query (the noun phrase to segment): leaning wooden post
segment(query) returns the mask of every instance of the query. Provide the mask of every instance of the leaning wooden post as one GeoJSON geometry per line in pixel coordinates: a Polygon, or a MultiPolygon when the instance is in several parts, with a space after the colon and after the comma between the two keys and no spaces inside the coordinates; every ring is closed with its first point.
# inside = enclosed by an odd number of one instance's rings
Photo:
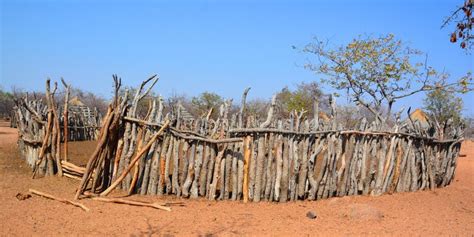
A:
{"type": "Polygon", "coordinates": [[[68,106],[70,90],[70,85],[66,84],[66,83],[62,77],[61,80],[61,81],[64,86],[66,90],[64,105],[63,112],[63,127],[64,131],[63,135],[64,139],[64,160],[67,161],[68,161],[68,135],[69,137],[68,128],[68,106]]]}
{"type": "Polygon", "coordinates": [[[247,203],[249,198],[249,171],[250,151],[250,146],[251,136],[249,135],[247,135],[245,139],[244,146],[244,165],[243,184],[243,189],[242,191],[243,195],[243,199],[244,203],[247,203]]]}
{"type": "Polygon", "coordinates": [[[52,148],[54,145],[54,152],[53,156],[55,157],[57,170],[60,177],[63,175],[61,162],[60,153],[60,128],[59,117],[58,113],[56,109],[56,106],[54,98],[54,94],[56,93],[57,87],[57,82],[54,83],[55,86],[52,94],[50,94],[50,98],[52,107],[51,107],[53,114],[54,121],[53,127],[53,131],[55,131],[56,132],[52,135],[56,138],[52,140],[56,142],[56,144],[52,144],[52,148]]]}
{"type": "Polygon", "coordinates": [[[142,157],[145,152],[149,150],[152,145],[156,140],[164,131],[169,125],[170,123],[168,119],[163,125],[159,131],[151,138],[145,147],[131,160],[129,165],[115,181],[104,191],[99,195],[101,196],[105,196],[115,189],[131,170],[135,165],[136,162],[142,157]]]}
{"type": "MultiPolygon", "coordinates": [[[[47,120],[47,124],[45,128],[46,131],[44,137],[43,135],[42,145],[39,151],[38,158],[35,162],[35,166],[33,168],[33,173],[32,178],[34,178],[39,167],[45,155],[46,149],[49,143],[50,139],[50,135],[52,128],[52,113],[48,111],[47,120]]],[[[26,106],[26,101],[24,103],[26,106]]]]}
{"type": "Polygon", "coordinates": [[[80,195],[82,194],[86,187],[88,183],[89,179],[92,174],[95,167],[96,160],[100,157],[99,156],[106,144],[109,130],[109,127],[112,122],[114,114],[112,107],[112,105],[109,105],[108,111],[106,115],[104,124],[100,132],[100,136],[97,147],[86,165],[86,169],[82,177],[81,182],[77,191],[74,200],[78,200],[80,195]]]}

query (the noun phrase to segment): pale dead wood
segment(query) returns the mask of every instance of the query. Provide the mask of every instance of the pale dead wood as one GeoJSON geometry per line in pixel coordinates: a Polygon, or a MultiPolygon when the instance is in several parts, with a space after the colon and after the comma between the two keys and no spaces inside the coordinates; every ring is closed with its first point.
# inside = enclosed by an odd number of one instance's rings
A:
{"type": "Polygon", "coordinates": [[[80,181],[82,180],[81,177],[69,174],[70,173],[64,172],[63,175],[65,177],[80,181]]]}
{"type": "Polygon", "coordinates": [[[36,195],[46,198],[50,199],[64,203],[72,205],[78,207],[87,212],[89,211],[89,208],[80,203],[56,197],[50,194],[44,193],[33,189],[29,189],[29,192],[36,195]]]}
{"type": "Polygon", "coordinates": [[[66,168],[71,169],[78,172],[82,172],[82,173],[86,171],[85,167],[78,166],[74,164],[67,161],[62,160],[61,163],[63,166],[63,168],[66,168]]]}
{"type": "Polygon", "coordinates": [[[170,211],[171,211],[171,208],[161,205],[157,203],[150,203],[135,201],[122,199],[114,198],[95,197],[91,197],[91,200],[110,203],[125,204],[135,206],[149,207],[161,210],[170,211]]]}
{"type": "Polygon", "coordinates": [[[69,101],[70,89],[70,85],[66,84],[66,83],[62,77],[61,80],[61,81],[66,91],[64,102],[63,113],[63,122],[64,136],[63,134],[64,140],[64,144],[63,142],[64,150],[64,160],[67,161],[68,159],[68,146],[69,132],[68,119],[69,101]]]}
{"type": "Polygon", "coordinates": [[[105,196],[107,195],[116,188],[118,184],[122,181],[131,170],[134,166],[135,164],[151,146],[159,136],[161,136],[164,131],[169,125],[169,120],[167,120],[158,132],[153,136],[145,147],[131,160],[129,165],[117,179],[104,191],[99,195],[101,196],[105,196]]]}

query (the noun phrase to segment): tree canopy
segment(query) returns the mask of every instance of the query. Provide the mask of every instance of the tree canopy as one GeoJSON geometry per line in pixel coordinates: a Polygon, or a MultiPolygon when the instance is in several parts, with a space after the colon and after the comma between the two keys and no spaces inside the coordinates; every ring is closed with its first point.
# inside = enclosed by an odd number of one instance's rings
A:
{"type": "Polygon", "coordinates": [[[472,91],[472,78],[471,73],[455,82],[448,82],[449,75],[443,72],[439,72],[427,64],[427,56],[420,51],[410,47],[393,35],[389,34],[376,37],[360,36],[349,43],[338,47],[332,47],[327,43],[317,39],[304,47],[303,52],[312,55],[316,59],[304,64],[306,68],[320,75],[322,82],[338,90],[344,91],[356,104],[365,107],[375,115],[377,119],[383,122],[391,116],[393,104],[400,99],[424,91],[438,89],[462,92],[472,91]]]}
{"type": "Polygon", "coordinates": [[[4,89],[0,88],[0,117],[6,117],[10,116],[11,111],[13,110],[14,104],[13,98],[14,98],[13,94],[3,90],[4,89]]]}
{"type": "Polygon", "coordinates": [[[321,101],[322,96],[324,95],[317,83],[313,81],[308,83],[302,82],[296,85],[295,90],[290,90],[288,86],[284,87],[277,95],[277,99],[281,106],[280,112],[285,113],[289,113],[293,111],[299,112],[304,111],[304,113],[312,114],[313,110],[313,103],[316,99],[326,104],[326,100],[321,101]]]}
{"type": "Polygon", "coordinates": [[[429,112],[431,116],[437,120],[441,124],[445,124],[450,118],[453,122],[457,123],[461,122],[461,112],[463,107],[463,103],[461,98],[455,96],[455,94],[442,90],[437,89],[429,92],[424,100],[424,105],[425,109],[429,112]]]}
{"type": "Polygon", "coordinates": [[[219,95],[213,92],[210,92],[206,91],[197,96],[193,97],[191,100],[191,104],[195,106],[195,113],[200,114],[198,115],[203,115],[207,113],[212,109],[213,109],[211,116],[213,116],[217,115],[219,106],[224,102],[223,98],[219,95]]]}

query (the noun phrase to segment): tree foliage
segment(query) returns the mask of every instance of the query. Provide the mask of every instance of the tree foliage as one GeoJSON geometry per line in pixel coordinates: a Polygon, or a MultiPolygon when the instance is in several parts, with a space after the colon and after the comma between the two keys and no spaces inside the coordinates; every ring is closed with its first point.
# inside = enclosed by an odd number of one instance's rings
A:
{"type": "Polygon", "coordinates": [[[323,104],[327,104],[325,100],[322,99],[324,95],[317,82],[312,82],[308,83],[302,82],[296,85],[296,90],[290,90],[287,86],[282,89],[277,95],[277,99],[280,104],[280,115],[288,115],[289,112],[295,111],[299,112],[304,111],[308,114],[312,114],[313,110],[313,104],[316,99],[323,104]]]}
{"type": "Polygon", "coordinates": [[[460,47],[464,49],[470,49],[474,42],[474,35],[472,35],[472,27],[474,20],[473,14],[473,10],[474,0],[465,0],[464,4],[456,9],[444,22],[442,28],[452,23],[457,24],[454,30],[450,36],[450,42],[455,43],[459,42],[460,47]]]}
{"type": "Polygon", "coordinates": [[[355,103],[368,109],[382,122],[387,120],[391,116],[393,104],[400,99],[424,91],[439,89],[463,92],[472,91],[472,76],[463,77],[459,81],[448,83],[449,75],[437,71],[427,64],[427,57],[421,52],[408,46],[400,40],[391,34],[378,37],[359,37],[353,40],[349,44],[332,48],[327,43],[317,40],[305,46],[303,52],[315,56],[316,60],[305,65],[306,68],[322,76],[321,81],[326,84],[338,90],[345,91],[355,103]]]}
{"type": "Polygon", "coordinates": [[[211,108],[213,109],[211,116],[211,117],[215,117],[218,113],[219,106],[224,102],[223,98],[217,94],[213,92],[210,92],[206,91],[197,96],[196,96],[191,99],[191,103],[194,107],[195,111],[192,111],[196,114],[198,114],[201,116],[207,113],[208,113],[211,108]]]}
{"type": "Polygon", "coordinates": [[[5,91],[1,88],[0,89],[0,118],[4,117],[8,117],[10,116],[14,106],[14,101],[13,99],[14,97],[12,93],[5,91]]]}
{"type": "MultiPolygon", "coordinates": [[[[247,101],[246,106],[246,110],[245,112],[246,116],[253,116],[254,118],[261,119],[265,118],[267,114],[269,106],[270,106],[270,101],[265,99],[257,98],[259,99],[253,99],[249,101],[247,101]]],[[[245,125],[247,121],[243,121],[244,125],[245,125]]]]}
{"type": "Polygon", "coordinates": [[[470,116],[472,117],[466,117],[464,120],[464,124],[465,122],[466,128],[464,134],[465,137],[467,138],[474,139],[474,117],[470,116]]]}
{"type": "Polygon", "coordinates": [[[450,118],[454,122],[459,124],[461,121],[461,112],[463,107],[463,103],[461,98],[457,97],[454,93],[450,93],[446,91],[437,89],[439,90],[434,90],[429,92],[424,100],[424,106],[431,116],[435,118],[440,124],[445,124],[450,118]]]}

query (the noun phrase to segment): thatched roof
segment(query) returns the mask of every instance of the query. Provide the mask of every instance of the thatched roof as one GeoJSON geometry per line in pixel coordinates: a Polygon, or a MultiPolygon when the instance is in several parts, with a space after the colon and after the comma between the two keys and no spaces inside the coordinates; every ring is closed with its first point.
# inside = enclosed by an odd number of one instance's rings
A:
{"type": "Polygon", "coordinates": [[[410,114],[411,119],[415,122],[415,121],[419,121],[422,126],[422,127],[426,128],[430,126],[429,122],[429,118],[427,114],[422,110],[421,109],[417,109],[410,114]]]}
{"type": "Polygon", "coordinates": [[[319,111],[319,118],[326,122],[330,121],[330,119],[328,115],[324,112],[323,111],[319,111]]]}
{"type": "Polygon", "coordinates": [[[71,99],[70,98],[69,104],[73,106],[85,106],[85,105],[82,101],[81,102],[77,96],[75,97],[71,99]]]}

